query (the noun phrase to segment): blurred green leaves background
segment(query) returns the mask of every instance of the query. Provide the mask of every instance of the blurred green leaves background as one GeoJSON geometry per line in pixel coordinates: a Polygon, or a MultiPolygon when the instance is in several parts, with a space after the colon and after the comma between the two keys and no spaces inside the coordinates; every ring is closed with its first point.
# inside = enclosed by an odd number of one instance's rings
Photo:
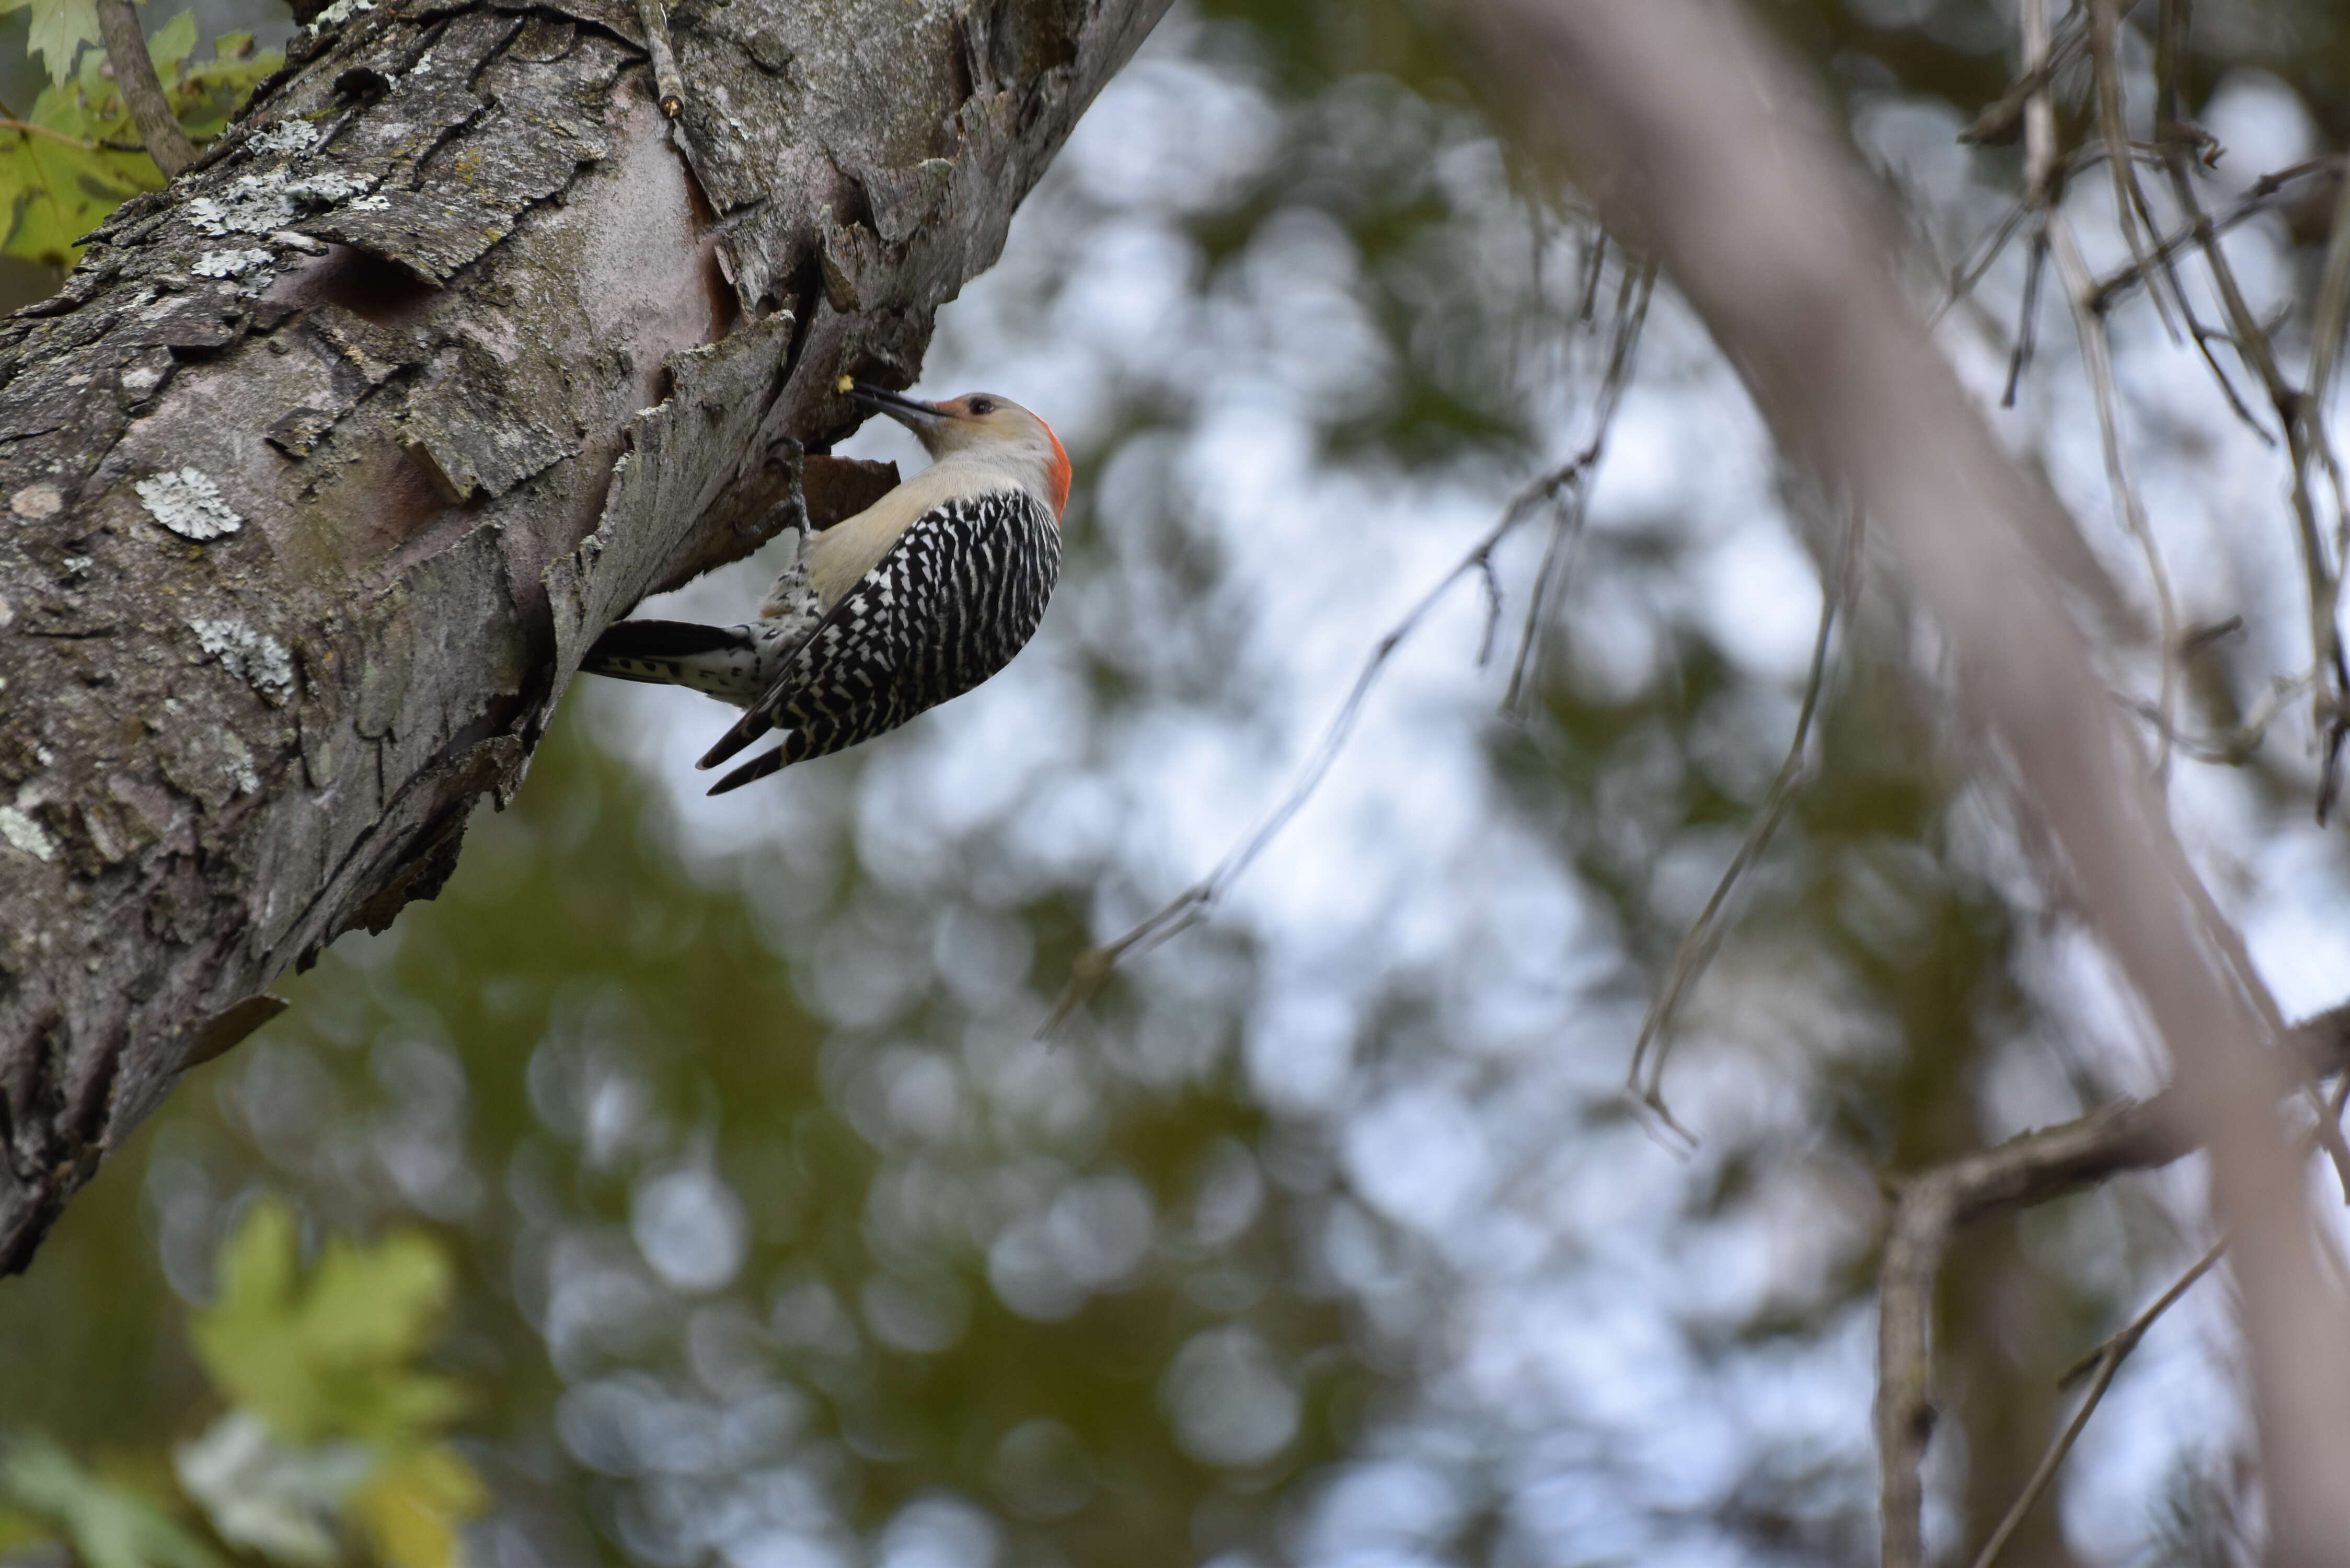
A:
{"type": "Polygon", "coordinates": [[[454,1382],[416,1367],[447,1303],[451,1271],[441,1243],[421,1234],[398,1231],[369,1246],[334,1238],[307,1271],[296,1257],[296,1217],[282,1201],[265,1196],[249,1204],[220,1246],[217,1303],[192,1314],[191,1342],[223,1411],[204,1431],[160,1453],[143,1447],[117,1449],[103,1471],[92,1471],[47,1435],[0,1433],[0,1542],[20,1550],[58,1543],[90,1568],[223,1568],[222,1547],[287,1568],[322,1568],[360,1550],[388,1568],[442,1568],[460,1561],[459,1531],[484,1506],[483,1488],[469,1461],[442,1438],[464,1399],[454,1382]]]}
{"type": "MultiPolygon", "coordinates": [[[[97,14],[88,0],[0,0],[0,16],[19,9],[27,14],[29,50],[45,58],[47,79],[22,119],[0,98],[0,256],[61,270],[81,254],[77,242],[130,195],[161,187],[164,180],[144,151],[98,40],[97,14]]],[[[197,144],[218,133],[259,82],[284,63],[282,50],[258,50],[251,31],[226,32],[214,39],[209,59],[196,60],[197,22],[193,11],[182,11],[150,34],[150,53],[169,105],[197,144]]]]}

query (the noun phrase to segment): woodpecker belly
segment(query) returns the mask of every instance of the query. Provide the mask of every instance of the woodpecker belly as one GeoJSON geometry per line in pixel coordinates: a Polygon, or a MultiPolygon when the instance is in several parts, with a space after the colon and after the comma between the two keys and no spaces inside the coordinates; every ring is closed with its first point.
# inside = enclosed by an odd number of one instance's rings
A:
{"type": "Polygon", "coordinates": [[[975,687],[1007,664],[1033,637],[1056,581],[1061,550],[1056,519],[1042,500],[1022,486],[951,499],[917,517],[877,564],[826,612],[773,682],[702,761],[705,768],[737,753],[770,729],[788,732],[783,744],[725,775],[711,793],[723,793],[785,766],[860,743],[975,687]]]}

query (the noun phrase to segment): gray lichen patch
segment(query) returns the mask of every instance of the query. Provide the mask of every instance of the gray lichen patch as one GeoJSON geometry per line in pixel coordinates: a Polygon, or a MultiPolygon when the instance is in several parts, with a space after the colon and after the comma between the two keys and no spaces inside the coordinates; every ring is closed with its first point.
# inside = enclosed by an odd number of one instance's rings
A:
{"type": "Polygon", "coordinates": [[[203,543],[238,532],[244,521],[226,504],[216,483],[200,470],[188,466],[137,482],[133,488],[156,521],[174,534],[203,543]]]}
{"type": "Polygon", "coordinates": [[[337,0],[308,25],[307,31],[313,35],[328,32],[357,16],[377,9],[376,0],[337,0]]]}
{"type": "Polygon", "coordinates": [[[31,816],[13,806],[0,806],[0,837],[11,846],[45,862],[54,860],[59,846],[54,836],[31,816]]]}
{"type": "Polygon", "coordinates": [[[189,623],[204,652],[218,659],[230,672],[244,680],[272,703],[282,703],[292,694],[294,680],[292,654],[281,641],[239,620],[194,619],[189,623]]]}
{"type": "Polygon", "coordinates": [[[298,155],[316,146],[322,139],[317,128],[307,119],[294,118],[282,120],[251,135],[245,144],[248,151],[261,156],[284,155],[298,155]]]}
{"type": "Polygon", "coordinates": [[[298,176],[282,167],[264,174],[241,176],[218,195],[191,199],[184,210],[189,221],[203,234],[219,236],[240,234],[264,234],[284,228],[304,210],[328,207],[366,195],[377,183],[373,177],[328,170],[298,176]]]}
{"type": "Polygon", "coordinates": [[[267,265],[274,260],[273,252],[263,248],[232,249],[206,252],[194,263],[191,270],[202,276],[222,278],[240,276],[256,268],[267,265]]]}

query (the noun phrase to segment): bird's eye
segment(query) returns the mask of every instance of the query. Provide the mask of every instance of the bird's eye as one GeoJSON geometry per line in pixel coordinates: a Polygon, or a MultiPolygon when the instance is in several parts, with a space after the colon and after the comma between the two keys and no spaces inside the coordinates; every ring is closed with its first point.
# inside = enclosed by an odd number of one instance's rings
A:
{"type": "Polygon", "coordinates": [[[972,415],[983,417],[994,411],[997,404],[992,400],[984,397],[972,400],[968,405],[968,410],[972,415]]]}

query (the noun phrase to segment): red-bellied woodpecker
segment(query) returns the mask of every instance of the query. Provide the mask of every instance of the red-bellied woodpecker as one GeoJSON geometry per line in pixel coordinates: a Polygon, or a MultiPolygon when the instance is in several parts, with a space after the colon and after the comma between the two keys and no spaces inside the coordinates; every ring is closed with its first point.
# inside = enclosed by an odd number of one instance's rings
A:
{"type": "Polygon", "coordinates": [[[723,794],[787,765],[868,741],[976,686],[1007,664],[1034,634],[1056,581],[1060,557],[1059,521],[1071,482],[1067,456],[1045,421],[1009,400],[984,392],[930,404],[855,382],[852,397],[910,427],[935,462],[865,511],[814,536],[768,592],[758,623],[719,628],[655,620],[619,622],[592,646],[582,670],[621,679],[686,685],[746,710],[697,765],[709,768],[740,753],[771,729],[787,732],[783,743],[724,775],[709,793],[723,794]]]}

